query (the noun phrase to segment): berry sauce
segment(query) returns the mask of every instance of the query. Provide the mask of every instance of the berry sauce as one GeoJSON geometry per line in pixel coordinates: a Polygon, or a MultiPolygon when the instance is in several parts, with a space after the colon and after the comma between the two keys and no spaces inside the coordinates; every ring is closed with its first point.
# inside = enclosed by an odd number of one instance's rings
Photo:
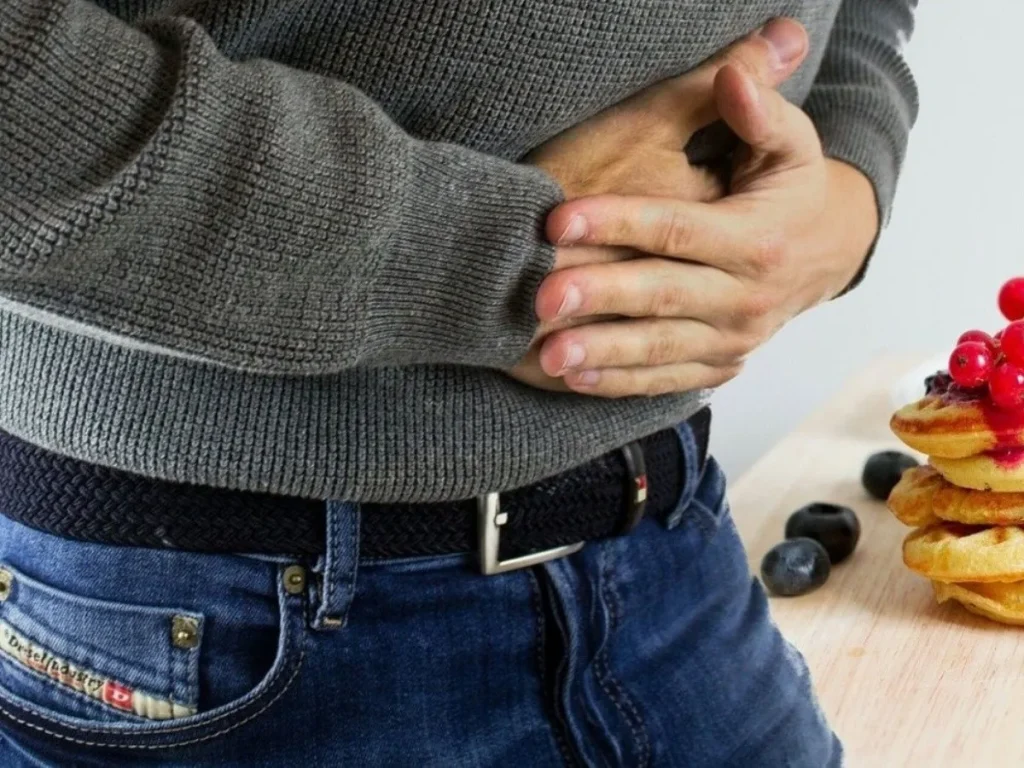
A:
{"type": "Polygon", "coordinates": [[[1016,469],[1024,464],[1024,448],[1018,447],[1011,447],[1009,448],[996,449],[984,452],[984,455],[992,459],[995,464],[1002,469],[1016,469]]]}
{"type": "Polygon", "coordinates": [[[959,386],[946,373],[940,373],[928,379],[928,395],[938,397],[945,403],[956,404],[973,404],[979,409],[986,425],[996,438],[996,444],[984,454],[990,457],[1002,468],[1015,468],[1024,464],[1024,409],[1004,409],[997,406],[990,400],[985,388],[966,389],[959,386]]]}

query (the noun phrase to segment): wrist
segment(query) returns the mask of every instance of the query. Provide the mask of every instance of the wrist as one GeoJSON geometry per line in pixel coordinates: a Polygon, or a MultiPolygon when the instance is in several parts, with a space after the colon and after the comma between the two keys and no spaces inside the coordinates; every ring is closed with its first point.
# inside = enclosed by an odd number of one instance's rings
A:
{"type": "Polygon", "coordinates": [[[878,202],[873,183],[864,173],[851,164],[832,158],[826,158],[828,184],[827,209],[831,227],[836,237],[836,251],[842,276],[841,290],[847,286],[861,270],[879,234],[880,222],[878,202]]]}

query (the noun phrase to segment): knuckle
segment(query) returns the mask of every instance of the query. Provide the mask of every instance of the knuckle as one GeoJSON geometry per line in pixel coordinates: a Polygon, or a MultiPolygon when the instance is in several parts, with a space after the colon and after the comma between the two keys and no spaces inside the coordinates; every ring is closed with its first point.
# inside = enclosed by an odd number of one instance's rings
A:
{"type": "Polygon", "coordinates": [[[662,285],[653,290],[650,294],[647,308],[647,314],[656,317],[669,317],[677,315],[686,304],[686,290],[676,285],[662,285]]]}
{"type": "Polygon", "coordinates": [[[618,340],[612,339],[607,339],[599,343],[589,345],[592,351],[588,356],[588,364],[593,366],[608,367],[614,367],[623,364],[627,357],[626,351],[618,340]]]}
{"type": "Polygon", "coordinates": [[[615,242],[623,244],[634,244],[637,235],[642,234],[642,230],[638,230],[631,216],[625,215],[615,216],[610,225],[610,228],[615,242]]]}
{"type": "Polygon", "coordinates": [[[740,301],[737,310],[741,324],[749,328],[765,318],[774,310],[776,303],[775,296],[770,291],[755,289],[747,292],[740,301]]]}
{"type": "Polygon", "coordinates": [[[788,255],[786,245],[786,238],[782,232],[772,229],[760,233],[755,237],[750,254],[749,262],[754,274],[761,277],[769,275],[780,269],[785,262],[788,255]]]}
{"type": "Polygon", "coordinates": [[[644,356],[646,365],[650,367],[665,364],[674,360],[679,352],[679,346],[674,334],[662,331],[657,333],[650,339],[644,356]]]}
{"type": "Polygon", "coordinates": [[[590,284],[585,288],[581,288],[584,297],[577,314],[587,313],[587,315],[600,314],[621,304],[621,289],[614,285],[602,284],[590,284]]]}
{"type": "Polygon", "coordinates": [[[661,227],[656,240],[656,251],[664,254],[683,255],[688,252],[693,241],[693,235],[692,226],[678,210],[672,207],[663,218],[661,227]]]}

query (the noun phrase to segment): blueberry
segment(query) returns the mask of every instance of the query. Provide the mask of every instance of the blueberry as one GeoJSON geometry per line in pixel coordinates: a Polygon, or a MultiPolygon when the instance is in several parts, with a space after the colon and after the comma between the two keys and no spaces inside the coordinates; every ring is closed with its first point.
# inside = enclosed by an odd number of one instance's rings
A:
{"type": "Polygon", "coordinates": [[[769,591],[778,596],[796,596],[806,594],[822,586],[827,580],[830,574],[831,567],[828,554],[822,545],[810,538],[795,538],[781,542],[771,549],[764,557],[761,564],[761,579],[769,591]]]}
{"type": "Polygon", "coordinates": [[[925,395],[940,394],[948,390],[952,383],[952,379],[947,371],[939,371],[934,374],[925,378],[924,384],[925,388],[925,395]]]}
{"type": "Polygon", "coordinates": [[[857,517],[853,510],[848,507],[828,503],[816,502],[805,506],[793,513],[785,525],[785,539],[808,538],[814,539],[824,547],[832,564],[840,563],[852,554],[859,540],[861,528],[857,517]]]}
{"type": "Polygon", "coordinates": [[[885,451],[871,455],[865,464],[862,475],[862,483],[864,487],[871,496],[879,500],[887,500],[892,490],[899,481],[902,475],[906,470],[919,465],[918,461],[913,457],[897,451],[885,451]]]}

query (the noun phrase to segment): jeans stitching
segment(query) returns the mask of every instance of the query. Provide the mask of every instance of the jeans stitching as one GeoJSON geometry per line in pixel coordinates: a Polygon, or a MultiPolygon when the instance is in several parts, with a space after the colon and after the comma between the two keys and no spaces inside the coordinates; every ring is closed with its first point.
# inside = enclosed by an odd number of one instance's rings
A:
{"type": "MultiPolygon", "coordinates": [[[[70,697],[73,702],[84,704],[100,713],[107,715],[116,714],[120,715],[122,719],[114,722],[123,722],[131,724],[139,724],[147,722],[146,718],[132,713],[116,710],[108,705],[98,701],[75,689],[62,687],[51,689],[63,696],[70,697]]],[[[11,659],[0,655],[0,663],[9,666],[14,672],[23,674],[42,683],[53,683],[53,679],[46,675],[34,669],[21,666],[11,659]]]]}
{"type": "MultiPolygon", "coordinates": [[[[537,661],[543,695],[545,699],[548,693],[547,689],[546,638],[546,629],[547,625],[543,607],[540,585],[536,574],[530,569],[527,573],[530,582],[532,597],[531,601],[536,619],[537,630],[536,635],[537,661]]],[[[552,731],[554,740],[564,762],[569,766],[577,766],[576,762],[572,757],[564,737],[563,730],[565,726],[557,714],[558,707],[557,696],[552,696],[551,706],[556,712],[556,722],[552,723],[552,731]]]]}
{"type": "Polygon", "coordinates": [[[319,629],[332,629],[344,626],[347,622],[355,589],[356,571],[358,560],[359,538],[359,519],[348,504],[329,507],[327,512],[328,524],[328,537],[323,578],[323,598],[314,618],[314,628],[319,629]],[[342,593],[344,598],[339,615],[331,615],[337,607],[334,603],[335,588],[344,580],[342,593]],[[338,549],[342,547],[352,550],[346,559],[346,564],[350,563],[342,580],[342,566],[338,549]],[[346,513],[349,528],[347,537],[342,542],[342,513],[346,513]]]}
{"type": "MultiPolygon", "coordinates": [[[[223,713],[200,724],[183,726],[174,728],[164,728],[154,732],[158,736],[185,730],[192,730],[207,726],[218,721],[237,716],[242,711],[255,705],[270,694],[277,682],[285,672],[288,666],[286,661],[270,679],[266,681],[265,689],[259,695],[237,708],[223,713]]],[[[94,733],[109,732],[113,735],[124,735],[117,732],[120,728],[103,727],[98,724],[87,728],[57,721],[51,716],[28,707],[23,707],[12,699],[11,695],[0,689],[0,699],[7,700],[11,704],[26,710],[32,714],[66,729],[94,733]]],[[[284,626],[289,622],[282,620],[282,656],[287,656],[292,650],[291,646],[295,644],[297,639],[292,637],[288,626],[284,626]]],[[[305,651],[300,649],[295,671],[291,676],[285,687],[290,686],[298,669],[302,664],[305,651]]],[[[283,589],[283,583],[278,584],[278,595],[282,612],[287,610],[283,589]]],[[[0,710],[19,722],[16,717],[0,705],[0,710]]],[[[113,743],[107,742],[95,744],[99,746],[119,746],[113,743]]],[[[294,617],[284,615],[284,619],[294,623],[294,617]]],[[[50,732],[27,723],[25,724],[48,733],[50,732]]],[[[149,736],[153,733],[133,734],[139,736],[149,736]]],[[[139,748],[160,748],[159,745],[139,748]]],[[[273,701],[278,698],[282,691],[275,695],[273,701]]],[[[231,726],[228,731],[238,726],[231,726]]],[[[91,742],[79,742],[81,743],[94,744],[91,742]]]]}
{"type": "Polygon", "coordinates": [[[670,531],[682,523],[689,503],[695,495],[699,486],[702,462],[692,426],[687,421],[677,425],[675,429],[676,438],[680,448],[683,471],[683,481],[679,497],[671,511],[664,518],[664,524],[670,531]]]}
{"type": "MultiPolygon", "coordinates": [[[[608,658],[608,648],[610,637],[605,640],[595,657],[596,678],[601,688],[619,712],[629,728],[640,754],[639,768],[650,765],[650,742],[644,726],[644,721],[633,701],[616,678],[612,675],[608,658]]],[[[607,577],[607,548],[600,555],[601,564],[598,570],[599,578],[599,594],[606,594],[607,577]]],[[[607,599],[606,605],[613,603],[614,599],[607,599]]],[[[608,611],[613,614],[613,608],[608,611]]]]}
{"type": "MultiPolygon", "coordinates": [[[[144,716],[114,706],[109,703],[95,699],[80,691],[59,682],[52,677],[29,666],[21,664],[15,659],[3,653],[0,657],[0,664],[7,665],[15,674],[22,673],[44,684],[43,690],[50,694],[56,694],[58,698],[68,697],[73,701],[94,705],[99,711],[108,715],[117,714],[122,718],[113,722],[141,723],[159,722],[153,718],[144,716]]],[[[172,665],[161,674],[163,685],[170,685],[170,690],[162,690],[157,686],[151,687],[144,685],[134,689],[148,696],[164,699],[172,703],[178,703],[174,691],[174,669],[172,665]]],[[[128,682],[124,676],[114,677],[100,672],[103,676],[124,682],[128,682]]]]}
{"type": "Polygon", "coordinates": [[[178,703],[188,706],[195,706],[198,710],[198,685],[193,685],[194,681],[192,673],[191,654],[188,650],[175,648],[173,641],[168,644],[169,666],[171,677],[170,685],[171,689],[169,698],[172,703],[178,703]],[[194,701],[189,700],[192,696],[196,697],[194,701]]]}
{"type": "MultiPolygon", "coordinates": [[[[178,658],[174,652],[175,648],[173,642],[167,644],[168,660],[168,668],[170,676],[170,688],[168,697],[172,704],[178,703],[178,692],[180,688],[180,682],[178,658]]],[[[198,708],[198,702],[196,704],[198,708]]]]}
{"type": "Polygon", "coordinates": [[[332,601],[333,588],[336,578],[338,565],[334,550],[338,545],[339,541],[340,527],[338,508],[332,508],[327,511],[328,526],[327,547],[325,557],[325,567],[322,579],[323,583],[323,598],[315,616],[314,624],[316,628],[322,629],[326,620],[335,618],[328,615],[333,606],[332,601]]]}
{"type": "Polygon", "coordinates": [[[345,606],[339,619],[343,625],[347,623],[355,591],[356,576],[358,565],[360,519],[355,513],[347,516],[349,523],[349,537],[346,543],[352,550],[350,560],[351,566],[347,571],[345,581],[345,606]]]}
{"type": "MultiPolygon", "coordinates": [[[[43,727],[30,723],[19,718],[0,704],[0,710],[10,719],[24,726],[60,739],[85,746],[111,747],[123,749],[135,749],[154,750],[189,745],[211,740],[236,729],[246,724],[259,716],[268,709],[282,696],[289,690],[297,677],[304,661],[305,652],[302,651],[291,675],[283,688],[261,708],[249,716],[218,731],[200,738],[155,745],[125,744],[119,744],[111,742],[93,742],[75,738],[49,730],[43,727]]],[[[41,719],[53,722],[51,718],[26,706],[27,711],[41,719]]],[[[86,730],[73,726],[62,726],[79,730],[86,730]]]]}
{"type": "Polygon", "coordinates": [[[195,650],[189,652],[184,658],[184,662],[187,670],[189,691],[194,693],[195,699],[194,703],[198,711],[200,695],[199,669],[202,649],[204,647],[205,629],[206,622],[205,617],[198,622],[198,641],[195,650]]]}

